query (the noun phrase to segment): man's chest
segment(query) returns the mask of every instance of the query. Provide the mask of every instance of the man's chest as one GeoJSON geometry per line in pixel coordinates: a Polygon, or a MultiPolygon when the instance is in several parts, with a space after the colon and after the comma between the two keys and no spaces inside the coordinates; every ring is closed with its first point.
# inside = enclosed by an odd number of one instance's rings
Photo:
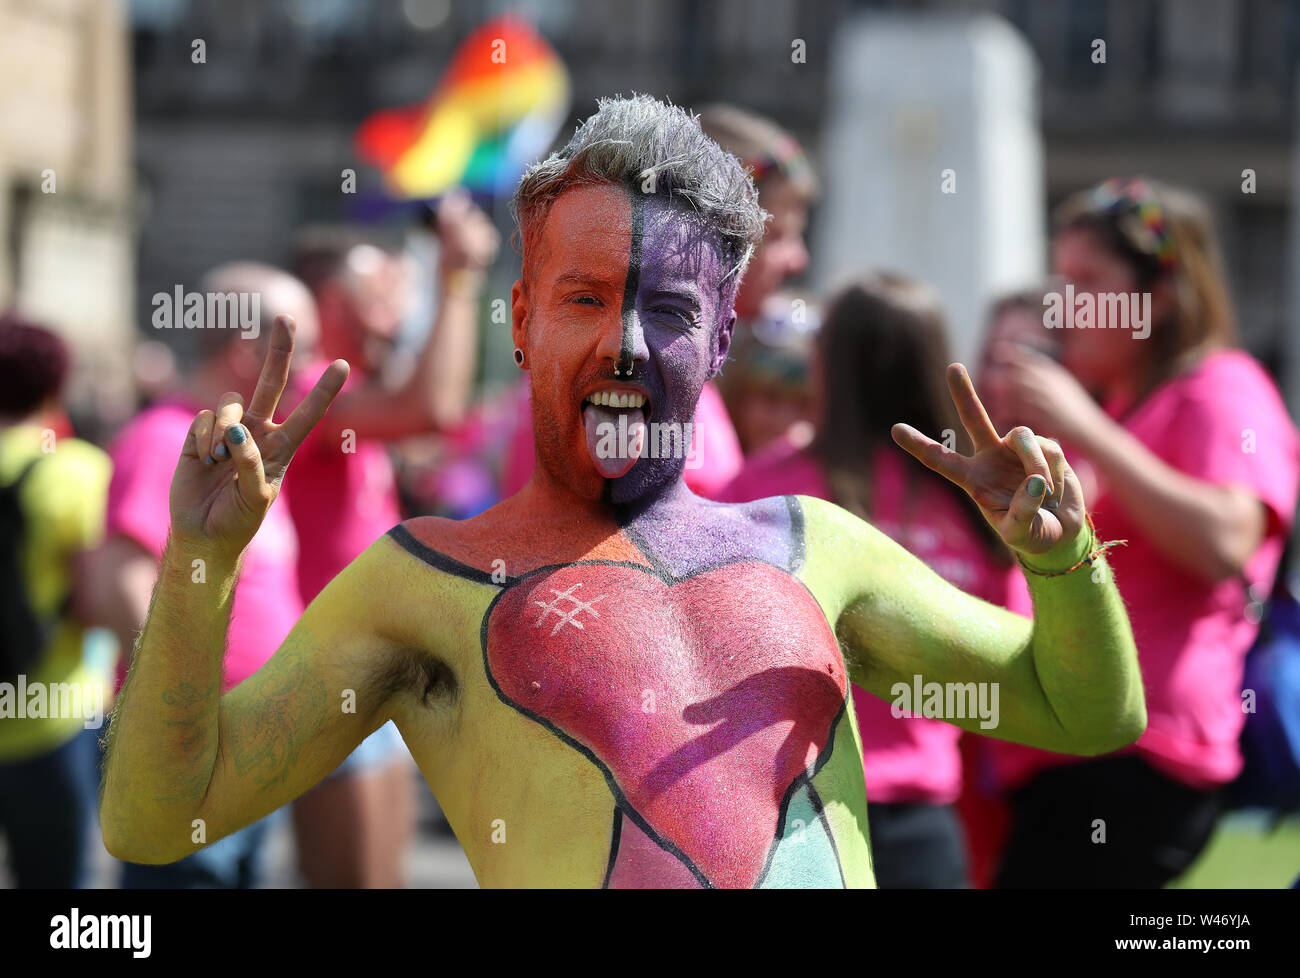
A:
{"type": "Polygon", "coordinates": [[[423,764],[463,839],[488,839],[482,826],[509,825],[511,834],[468,846],[481,878],[510,884],[567,874],[583,886],[712,886],[869,885],[861,751],[849,702],[844,660],[823,604],[797,576],[804,565],[803,514],[794,498],[777,497],[740,508],[703,507],[590,535],[570,524],[561,539],[555,520],[530,522],[529,532],[470,536],[468,526],[428,525],[443,537],[432,547],[401,527],[391,534],[399,544],[439,571],[440,616],[421,615],[421,640],[433,647],[463,636],[450,654],[456,679],[447,710],[422,711],[410,717],[408,743],[445,745],[425,753],[423,764]]]}
{"type": "MultiPolygon", "coordinates": [[[[576,563],[531,574],[504,590],[486,613],[483,632],[485,665],[501,691],[522,708],[598,729],[604,716],[699,712],[702,703],[721,697],[738,706],[784,703],[792,720],[808,686],[842,697],[847,688],[839,646],[816,599],[801,582],[787,572],[758,561],[740,560],[678,579],[662,577],[640,566],[613,562],[576,563]]],[[[721,720],[725,702],[712,708],[721,720]]]]}
{"type": "MultiPolygon", "coordinates": [[[[603,771],[628,822],[628,840],[646,835],[670,846],[712,884],[756,885],[789,801],[827,754],[846,701],[848,683],[838,643],[815,597],[790,573],[755,560],[740,560],[679,579],[659,576],[642,567],[612,562],[577,563],[529,575],[502,591],[486,614],[482,630],[484,671],[500,699],[569,743],[603,771]]],[[[649,845],[627,868],[616,860],[614,869],[659,877],[660,871],[642,863],[662,846],[649,845]]]]}

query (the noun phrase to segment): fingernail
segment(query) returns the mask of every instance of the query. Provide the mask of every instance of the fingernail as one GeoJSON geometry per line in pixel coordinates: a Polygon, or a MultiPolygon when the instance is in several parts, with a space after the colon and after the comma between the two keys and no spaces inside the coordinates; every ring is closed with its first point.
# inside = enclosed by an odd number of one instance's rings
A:
{"type": "Polygon", "coordinates": [[[217,461],[210,453],[204,460],[206,465],[215,465],[217,461]]]}
{"type": "Polygon", "coordinates": [[[246,441],[248,436],[245,428],[241,425],[237,424],[228,429],[226,436],[233,445],[241,445],[246,441]]]}
{"type": "Polygon", "coordinates": [[[1042,496],[1046,486],[1046,480],[1040,476],[1035,475],[1030,478],[1027,488],[1029,495],[1035,498],[1042,496]]]}
{"type": "Polygon", "coordinates": [[[214,460],[219,459],[225,459],[229,458],[229,451],[224,442],[219,442],[213,452],[214,460]]]}

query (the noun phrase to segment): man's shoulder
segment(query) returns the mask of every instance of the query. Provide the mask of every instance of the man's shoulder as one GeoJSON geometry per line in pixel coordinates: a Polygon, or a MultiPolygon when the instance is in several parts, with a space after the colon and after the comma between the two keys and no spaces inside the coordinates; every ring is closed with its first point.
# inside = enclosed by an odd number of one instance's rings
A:
{"type": "Polygon", "coordinates": [[[743,520],[760,526],[777,525],[798,528],[802,526],[804,511],[803,500],[810,498],[791,494],[773,494],[743,501],[710,501],[705,505],[713,512],[724,512],[736,519],[743,520]]]}
{"type": "Polygon", "coordinates": [[[512,544],[524,529],[516,522],[511,526],[508,516],[499,504],[471,518],[459,520],[433,516],[422,516],[406,520],[391,529],[386,536],[393,543],[432,568],[457,577],[483,584],[501,584],[507,573],[508,555],[516,549],[512,544]]]}
{"type": "Polygon", "coordinates": [[[789,497],[802,515],[802,524],[810,555],[821,554],[836,559],[846,556],[851,549],[863,546],[896,545],[888,535],[867,521],[833,502],[814,496],[798,494],[789,497]]]}
{"type": "Polygon", "coordinates": [[[820,497],[804,494],[791,494],[783,498],[790,500],[790,505],[797,507],[804,517],[805,523],[810,520],[814,520],[820,523],[830,521],[853,520],[857,518],[839,506],[820,497]]]}

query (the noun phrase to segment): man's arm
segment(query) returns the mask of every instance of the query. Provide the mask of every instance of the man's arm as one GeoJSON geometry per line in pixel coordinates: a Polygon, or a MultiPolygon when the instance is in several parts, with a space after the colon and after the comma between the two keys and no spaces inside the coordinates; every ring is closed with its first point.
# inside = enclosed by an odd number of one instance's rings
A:
{"type": "Polygon", "coordinates": [[[143,863],[172,862],[259,819],[311,788],[339,765],[361,741],[389,718],[397,683],[397,644],[386,635],[383,623],[398,620],[383,598],[398,590],[385,582],[385,565],[377,546],[353,563],[313,603],[269,662],[250,678],[221,697],[222,661],[238,563],[209,548],[197,548],[172,541],[166,549],[149,614],[110,726],[100,815],[106,847],[116,857],[143,863]]]}
{"type": "Polygon", "coordinates": [[[170,862],[260,817],[319,779],[376,725],[386,705],[373,678],[384,660],[361,613],[331,621],[327,612],[304,616],[273,661],[223,702],[220,693],[225,644],[240,558],[278,495],[288,463],[347,378],[347,363],[336,361],[282,425],[272,420],[288,378],[293,346],[293,321],[282,315],[275,322],[265,364],[247,409],[238,392],[225,393],[215,411],[201,411],[191,424],[169,488],[170,534],[150,609],[109,733],[100,811],[105,843],[113,855],[136,862],[170,862]],[[357,692],[356,712],[335,720],[322,693],[341,682],[357,692]]]}
{"type": "MultiPolygon", "coordinates": [[[[830,526],[811,538],[837,542],[833,560],[849,571],[839,592],[837,629],[847,649],[851,679],[883,698],[894,699],[896,683],[924,690],[927,683],[975,683],[985,705],[998,704],[996,725],[982,728],[980,718],[943,717],[967,729],[1060,752],[1090,755],[1116,750],[1136,740],[1146,728],[1145,701],[1137,653],[1124,607],[1102,554],[1096,553],[1091,564],[1081,563],[1095,546],[1080,484],[1058,444],[1020,425],[1001,437],[993,427],[963,365],[950,364],[946,379],[959,417],[975,449],[972,456],[958,454],[905,424],[894,425],[893,439],[923,464],[965,490],[997,533],[1026,566],[1035,612],[1033,623],[974,598],[947,584],[901,547],[861,523],[851,527],[824,506],[814,508],[830,526]]],[[[910,713],[924,712],[912,703],[910,713]]]]}
{"type": "MultiPolygon", "coordinates": [[[[825,578],[830,594],[838,588],[844,606],[836,626],[853,682],[890,703],[899,700],[899,682],[913,692],[917,675],[922,683],[986,683],[984,703],[997,703],[996,726],[986,727],[980,716],[942,717],[965,730],[1063,753],[1091,755],[1113,751],[1138,739],[1146,725],[1145,701],[1136,650],[1122,601],[1103,556],[1070,573],[1051,577],[1026,574],[1034,604],[1033,621],[970,596],[948,583],[889,537],[848,513],[822,501],[803,498],[808,523],[809,569],[825,578]]],[[[1070,545],[1032,565],[1041,570],[1065,569],[1087,554],[1088,533],[1085,528],[1070,545]]],[[[921,714],[921,704],[911,703],[911,712],[921,714]]]]}

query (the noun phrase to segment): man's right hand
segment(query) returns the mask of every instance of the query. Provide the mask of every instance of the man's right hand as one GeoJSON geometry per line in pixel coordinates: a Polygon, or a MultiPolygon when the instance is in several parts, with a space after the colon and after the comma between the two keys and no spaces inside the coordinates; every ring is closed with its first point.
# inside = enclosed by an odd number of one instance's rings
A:
{"type": "Polygon", "coordinates": [[[286,470],[296,450],[323,415],[349,375],[347,361],[332,361],[310,392],[281,425],[272,420],[288,378],[294,339],[293,318],[281,315],[275,320],[263,369],[247,409],[239,392],[224,393],[215,411],[203,410],[192,422],[169,491],[172,541],[191,548],[237,558],[253,537],[278,494],[286,470]]]}

